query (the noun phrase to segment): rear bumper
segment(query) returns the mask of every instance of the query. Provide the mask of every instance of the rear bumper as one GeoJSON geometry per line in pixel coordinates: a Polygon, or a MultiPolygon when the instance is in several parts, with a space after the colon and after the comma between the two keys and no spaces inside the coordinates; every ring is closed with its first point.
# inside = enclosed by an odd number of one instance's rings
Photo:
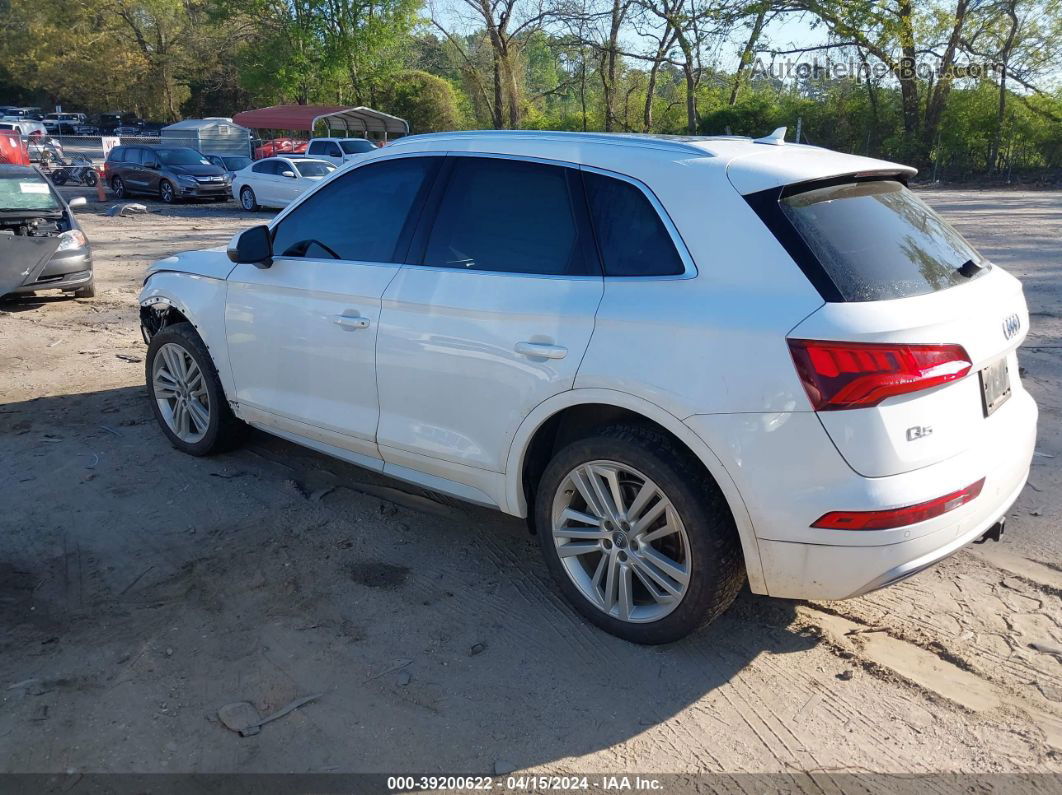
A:
{"type": "Polygon", "coordinates": [[[849,598],[889,585],[935,564],[980,537],[1001,518],[1016,500],[1027,480],[1036,437],[1037,406],[1021,387],[993,417],[992,430],[974,447],[951,459],[899,475],[874,478],[861,477],[845,464],[811,413],[780,415],[742,415],[730,420],[715,415],[690,417],[686,422],[714,449],[729,444],[731,457],[725,462],[741,492],[753,524],[766,593],[776,597],[827,600],[849,598]],[[862,531],[817,529],[809,525],[829,510],[878,510],[916,504],[963,488],[983,477],[986,482],[979,497],[935,519],[888,530],[862,531]]]}

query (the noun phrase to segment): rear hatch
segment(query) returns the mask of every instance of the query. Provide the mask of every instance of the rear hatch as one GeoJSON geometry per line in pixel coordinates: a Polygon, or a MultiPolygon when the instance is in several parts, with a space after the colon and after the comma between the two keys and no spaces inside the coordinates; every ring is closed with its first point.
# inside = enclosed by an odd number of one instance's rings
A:
{"type": "Polygon", "coordinates": [[[1020,283],[977,253],[960,235],[894,177],[864,174],[817,180],[760,192],[746,197],[823,295],[827,303],[788,333],[796,369],[828,435],[852,468],[866,477],[881,477],[910,471],[951,458],[979,444],[1006,415],[1014,394],[1021,390],[1016,352],[1028,329],[1028,314],[1020,283]]]}

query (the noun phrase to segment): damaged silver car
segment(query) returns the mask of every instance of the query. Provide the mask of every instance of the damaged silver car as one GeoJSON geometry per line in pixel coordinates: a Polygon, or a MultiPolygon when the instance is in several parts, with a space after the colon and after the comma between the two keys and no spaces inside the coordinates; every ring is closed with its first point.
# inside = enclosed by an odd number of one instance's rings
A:
{"type": "Polygon", "coordinates": [[[71,209],[86,204],[84,197],[75,198],[68,204],[43,175],[34,167],[16,165],[0,165],[0,296],[30,294],[46,290],[59,290],[72,293],[79,298],[89,298],[95,296],[91,248],[71,209]]]}

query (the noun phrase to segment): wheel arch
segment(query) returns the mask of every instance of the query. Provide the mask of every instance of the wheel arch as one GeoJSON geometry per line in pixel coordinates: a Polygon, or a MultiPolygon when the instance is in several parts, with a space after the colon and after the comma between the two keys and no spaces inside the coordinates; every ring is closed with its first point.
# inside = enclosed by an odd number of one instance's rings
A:
{"type": "Polygon", "coordinates": [[[526,417],[514,436],[507,459],[505,493],[507,513],[528,518],[527,477],[536,471],[541,472],[557,442],[578,436],[573,428],[605,424],[612,420],[634,419],[654,426],[673,438],[696,457],[719,486],[731,510],[740,538],[750,585],[754,592],[766,593],[757,541],[749,513],[737,486],[723,462],[706,443],[678,418],[659,406],[634,395],[606,389],[578,389],[561,393],[540,404],[526,417]]]}
{"type": "Polygon", "coordinates": [[[149,276],[141,293],[139,302],[143,336],[147,342],[158,329],[176,322],[189,322],[203,341],[212,359],[225,393],[231,404],[235,395],[235,389],[227,359],[224,329],[225,281],[176,271],[155,270],[149,276]]]}

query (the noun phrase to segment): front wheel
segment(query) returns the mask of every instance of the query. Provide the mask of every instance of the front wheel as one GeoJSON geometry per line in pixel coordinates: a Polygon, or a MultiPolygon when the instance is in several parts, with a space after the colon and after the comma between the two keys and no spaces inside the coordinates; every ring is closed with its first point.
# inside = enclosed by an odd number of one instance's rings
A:
{"type": "Polygon", "coordinates": [[[83,180],[85,185],[89,187],[94,187],[97,185],[99,177],[95,170],[87,167],[84,172],[83,180]]]}
{"type": "Polygon", "coordinates": [[[232,413],[208,350],[191,323],[184,322],[164,327],[151,338],[146,363],[146,379],[155,417],[171,444],[181,451],[197,456],[209,455],[231,449],[242,442],[247,427],[232,413]]]}
{"type": "Polygon", "coordinates": [[[173,186],[169,181],[164,180],[160,183],[159,190],[159,194],[161,201],[167,204],[171,204],[175,202],[176,198],[175,190],[173,186]]]}
{"type": "Polygon", "coordinates": [[[548,567],[566,597],[588,620],[611,633],[632,642],[654,644],[676,641],[716,618],[732,603],[744,581],[744,568],[738,534],[729,507],[719,488],[691,453],[662,432],[635,425],[609,426],[558,451],[540,479],[535,505],[536,527],[548,567]]]}

